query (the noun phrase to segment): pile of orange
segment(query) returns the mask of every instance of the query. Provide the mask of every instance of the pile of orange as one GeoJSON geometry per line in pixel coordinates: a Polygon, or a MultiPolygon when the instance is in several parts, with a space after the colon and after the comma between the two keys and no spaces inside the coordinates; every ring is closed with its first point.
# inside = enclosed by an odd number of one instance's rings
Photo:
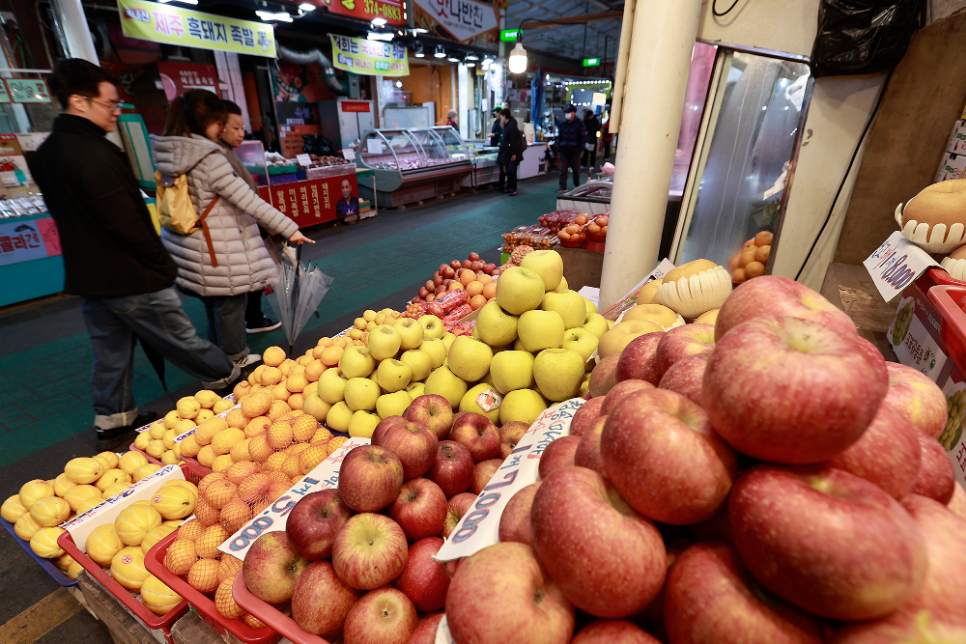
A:
{"type": "Polygon", "coordinates": [[[764,274],[770,255],[771,246],[773,239],[773,233],[766,231],[761,231],[743,244],[742,248],[735,253],[727,264],[734,283],[740,283],[764,274]]]}

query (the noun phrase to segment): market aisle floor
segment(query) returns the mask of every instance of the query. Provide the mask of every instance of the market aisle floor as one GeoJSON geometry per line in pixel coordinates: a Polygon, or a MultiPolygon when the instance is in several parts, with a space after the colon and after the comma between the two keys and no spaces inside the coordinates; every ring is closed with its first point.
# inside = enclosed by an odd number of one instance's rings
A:
{"type": "MultiPolygon", "coordinates": [[[[316,317],[311,318],[294,348],[301,353],[319,338],[340,332],[365,308],[402,307],[441,264],[475,251],[497,264],[502,234],[518,225],[534,223],[539,215],[555,209],[556,177],[548,176],[521,182],[519,195],[511,199],[493,189],[403,211],[382,211],[378,216],[355,225],[308,232],[318,243],[304,248],[303,261],[311,260],[335,280],[316,317]]],[[[91,399],[89,385],[91,353],[77,297],[60,296],[0,311],[0,373],[7,375],[0,393],[0,500],[17,492],[21,484],[33,478],[53,478],[69,459],[93,452],[91,399]]],[[[27,644],[31,642],[111,642],[105,627],[83,610],[73,611],[73,604],[61,600],[57,584],[2,529],[0,534],[0,641],[27,644]]],[[[178,398],[199,389],[196,381],[168,364],[166,393],[145,357],[138,351],[135,390],[140,407],[166,413],[178,398]]],[[[279,331],[248,337],[251,350],[258,352],[271,345],[287,346],[283,332],[279,331]]],[[[206,329],[201,302],[187,299],[184,307],[199,329],[206,329]]]]}

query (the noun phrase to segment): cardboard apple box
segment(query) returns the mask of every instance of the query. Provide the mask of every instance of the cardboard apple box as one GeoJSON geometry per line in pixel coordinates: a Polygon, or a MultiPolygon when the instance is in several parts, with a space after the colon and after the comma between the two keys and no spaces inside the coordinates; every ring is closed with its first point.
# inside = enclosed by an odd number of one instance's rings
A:
{"type": "Polygon", "coordinates": [[[60,526],[70,533],[77,547],[86,554],[86,541],[91,532],[100,525],[114,522],[121,511],[138,501],[150,501],[158,490],[166,483],[173,480],[185,480],[182,468],[177,465],[167,465],[130,486],[122,492],[101,502],[100,504],[84,513],[64,523],[60,526]]]}
{"type": "Polygon", "coordinates": [[[917,280],[908,286],[900,296],[897,311],[886,334],[887,339],[894,350],[900,363],[916,369],[938,383],[944,383],[954,365],[940,336],[941,316],[917,280]],[[911,311],[912,316],[907,325],[903,324],[900,318],[907,319],[911,311]]]}
{"type": "Polygon", "coordinates": [[[940,182],[948,180],[955,180],[963,178],[963,174],[966,169],[966,154],[955,154],[947,152],[943,157],[939,168],[936,175],[935,181],[940,182]]]}
{"type": "Polygon", "coordinates": [[[946,152],[950,153],[961,154],[966,153],[966,121],[959,120],[954,126],[949,140],[947,144],[946,152]]]}
{"type": "Polygon", "coordinates": [[[582,398],[573,398],[548,408],[536,420],[520,440],[518,446],[504,462],[478,496],[470,510],[463,517],[437,554],[433,558],[442,562],[455,560],[472,555],[484,548],[498,543],[499,525],[503,510],[512,496],[521,489],[537,481],[539,461],[544,451],[553,440],[569,434],[571,422],[575,413],[586,400],[582,398]]]}
{"type": "Polygon", "coordinates": [[[289,513],[300,499],[311,492],[337,487],[341,464],[347,454],[356,447],[370,444],[370,438],[350,438],[305,476],[286,493],[279,497],[267,508],[240,529],[219,546],[220,551],[243,560],[254,541],[264,534],[285,529],[289,513]]]}
{"type": "MultiPolygon", "coordinates": [[[[966,432],[961,429],[966,419],[966,413],[960,411],[957,418],[953,419],[954,425],[960,432],[958,437],[954,436],[943,446],[947,448],[947,453],[952,463],[956,478],[959,484],[966,488],[966,432]]],[[[960,392],[966,390],[966,377],[958,366],[954,366],[945,382],[940,384],[944,395],[949,399],[960,392]]],[[[949,411],[951,417],[955,412],[951,407],[949,411]]]]}

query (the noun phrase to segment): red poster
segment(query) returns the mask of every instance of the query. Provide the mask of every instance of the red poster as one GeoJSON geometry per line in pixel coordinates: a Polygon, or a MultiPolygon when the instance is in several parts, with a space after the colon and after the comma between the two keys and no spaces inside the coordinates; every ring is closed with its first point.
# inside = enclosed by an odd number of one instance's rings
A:
{"type": "Polygon", "coordinates": [[[34,221],[37,225],[38,231],[43,241],[48,257],[58,256],[62,254],[59,231],[53,218],[47,218],[39,219],[34,221]]]}
{"type": "Polygon", "coordinates": [[[315,0],[314,4],[327,9],[332,13],[370,21],[374,18],[384,18],[389,25],[403,25],[407,24],[406,15],[406,0],[321,0],[315,0]]]}
{"type": "Polygon", "coordinates": [[[258,188],[261,197],[292,219],[302,228],[359,213],[358,185],[356,174],[304,181],[258,188]]]}
{"type": "Polygon", "coordinates": [[[343,101],[340,103],[342,112],[349,113],[366,113],[370,112],[370,103],[367,101],[343,101]]]}

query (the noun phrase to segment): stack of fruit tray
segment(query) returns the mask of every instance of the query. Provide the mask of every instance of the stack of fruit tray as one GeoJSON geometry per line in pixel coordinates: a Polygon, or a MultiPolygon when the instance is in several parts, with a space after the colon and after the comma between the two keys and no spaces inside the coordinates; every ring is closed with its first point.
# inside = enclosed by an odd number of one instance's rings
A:
{"type": "Polygon", "coordinates": [[[130,613],[148,629],[161,631],[166,641],[170,644],[174,644],[171,634],[171,627],[187,610],[187,602],[183,600],[164,615],[156,615],[137,599],[133,594],[118,583],[111,576],[76,545],[69,532],[65,532],[58,538],[58,544],[96,580],[98,584],[117,599],[126,609],[130,613]]]}
{"type": "Polygon", "coordinates": [[[164,564],[164,558],[171,543],[177,538],[177,529],[152,546],[145,558],[145,565],[148,571],[181,596],[193,607],[203,621],[223,637],[230,634],[245,644],[271,644],[280,639],[280,635],[271,627],[252,629],[239,619],[227,619],[219,613],[213,600],[192,587],[185,580],[169,571],[164,564]]]}
{"type": "Polygon", "coordinates": [[[10,535],[61,587],[75,587],[78,583],[76,579],[70,579],[65,573],[55,566],[52,560],[43,558],[36,555],[30,546],[29,542],[25,541],[18,536],[15,531],[14,526],[4,519],[0,518],[0,522],[10,535]]]}
{"type": "Polygon", "coordinates": [[[279,610],[274,606],[259,599],[249,592],[244,580],[243,573],[239,572],[232,586],[232,594],[237,604],[242,608],[276,630],[283,636],[294,644],[329,644],[329,642],[321,637],[310,633],[301,628],[292,618],[279,610]]]}
{"type": "Polygon", "coordinates": [[[966,286],[937,285],[928,290],[928,296],[935,306],[941,316],[940,336],[949,354],[962,372],[966,373],[966,313],[963,308],[966,304],[966,286]]]}

